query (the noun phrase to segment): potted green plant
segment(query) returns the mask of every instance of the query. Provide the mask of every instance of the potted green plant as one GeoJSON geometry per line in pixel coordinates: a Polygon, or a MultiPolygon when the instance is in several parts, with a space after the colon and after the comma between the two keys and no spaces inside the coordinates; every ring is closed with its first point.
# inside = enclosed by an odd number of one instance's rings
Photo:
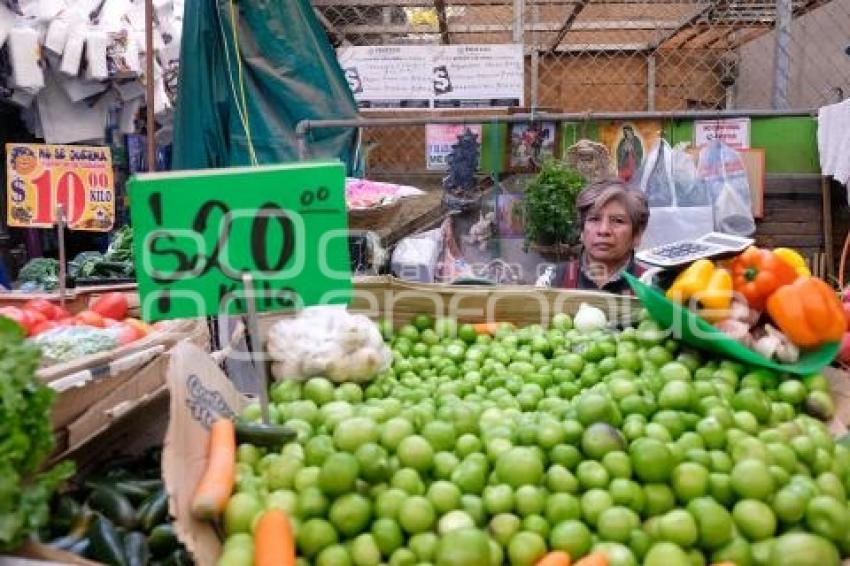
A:
{"type": "Polygon", "coordinates": [[[579,241],[578,217],[575,204],[577,195],[586,184],[585,178],[580,173],[563,162],[555,160],[544,162],[539,172],[525,188],[524,211],[526,248],[532,247],[544,255],[571,256],[579,241]]]}

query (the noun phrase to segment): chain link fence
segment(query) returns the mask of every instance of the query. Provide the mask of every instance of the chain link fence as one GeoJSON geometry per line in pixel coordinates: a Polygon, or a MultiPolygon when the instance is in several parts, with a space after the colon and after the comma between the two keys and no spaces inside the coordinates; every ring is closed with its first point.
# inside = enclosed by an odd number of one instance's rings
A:
{"type": "MultiPolygon", "coordinates": [[[[614,112],[745,109],[808,109],[835,102],[850,94],[850,0],[373,0],[313,0],[313,5],[335,46],[467,44],[523,44],[525,59],[525,107],[560,112],[614,112]]],[[[425,167],[425,128],[421,127],[365,128],[362,133],[370,171],[377,173],[420,171],[425,167]]],[[[368,111],[370,116],[399,116],[399,112],[368,111]]]]}

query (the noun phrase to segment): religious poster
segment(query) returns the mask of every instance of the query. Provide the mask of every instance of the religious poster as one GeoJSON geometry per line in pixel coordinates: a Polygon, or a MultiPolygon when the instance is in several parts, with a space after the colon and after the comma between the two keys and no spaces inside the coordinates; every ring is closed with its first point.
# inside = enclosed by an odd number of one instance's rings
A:
{"type": "Polygon", "coordinates": [[[599,127],[600,142],[608,148],[612,169],[612,173],[622,180],[628,182],[634,178],[644,158],[659,139],[662,128],[661,122],[656,120],[642,120],[638,121],[613,121],[601,123],[599,127]]]}

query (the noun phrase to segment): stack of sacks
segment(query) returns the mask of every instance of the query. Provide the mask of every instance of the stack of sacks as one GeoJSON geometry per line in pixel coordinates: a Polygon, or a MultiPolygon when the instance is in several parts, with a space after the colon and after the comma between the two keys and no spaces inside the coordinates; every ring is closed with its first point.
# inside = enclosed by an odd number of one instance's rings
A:
{"type": "MultiPolygon", "coordinates": [[[[43,137],[47,143],[68,143],[98,141],[106,130],[110,110],[120,109],[120,126],[122,133],[134,133],[134,117],[144,103],[145,35],[144,0],[0,0],[0,48],[8,42],[11,73],[0,78],[0,97],[21,107],[24,120],[38,137],[43,137]]],[[[154,0],[155,16],[154,43],[154,71],[155,110],[160,121],[167,121],[174,102],[183,14],[183,0],[154,0]]]]}

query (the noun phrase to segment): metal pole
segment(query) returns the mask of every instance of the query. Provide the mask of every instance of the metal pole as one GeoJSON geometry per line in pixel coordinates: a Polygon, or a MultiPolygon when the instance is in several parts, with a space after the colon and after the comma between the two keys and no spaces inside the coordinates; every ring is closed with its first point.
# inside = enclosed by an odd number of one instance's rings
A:
{"type": "Polygon", "coordinates": [[[834,273],[833,223],[832,218],[831,187],[831,180],[826,176],[821,176],[821,183],[822,211],[822,228],[824,235],[824,249],[827,266],[826,273],[827,277],[832,277],[834,273]]]}
{"type": "Polygon", "coordinates": [[[252,276],[244,273],[243,280],[248,320],[248,328],[251,338],[251,350],[249,354],[255,366],[258,388],[259,400],[263,424],[270,425],[268,391],[268,381],[265,357],[262,351],[262,338],[260,333],[256,305],[256,299],[252,276]]]}
{"type": "Polygon", "coordinates": [[[156,128],[155,113],[154,57],[153,24],[153,0],[145,0],[145,67],[146,106],[147,154],[148,171],[156,171],[156,147],[155,132],[156,128]]]}
{"type": "Polygon", "coordinates": [[[756,109],[736,109],[734,110],[697,110],[634,112],[537,113],[533,116],[529,113],[506,115],[458,116],[425,116],[390,118],[366,118],[315,120],[301,120],[296,127],[296,137],[301,148],[308,132],[318,129],[335,128],[383,127],[391,127],[436,124],[524,123],[534,120],[562,121],[621,120],[633,120],[650,119],[661,120],[692,119],[696,120],[744,117],[817,117],[817,109],[774,110],[756,109]]]}
{"type": "Polygon", "coordinates": [[[647,111],[655,111],[656,85],[656,56],[654,51],[647,58],[647,111]]]}
{"type": "Polygon", "coordinates": [[[789,107],[788,99],[790,79],[790,54],[791,30],[793,15],[793,7],[792,0],[776,0],[776,14],[773,88],[772,105],[773,109],[785,109],[789,107]]]}
{"type": "Polygon", "coordinates": [[[539,84],[540,46],[537,28],[539,17],[539,7],[536,0],[532,0],[532,15],[533,35],[532,33],[533,48],[531,56],[531,108],[536,109],[539,105],[539,84]]]}
{"type": "Polygon", "coordinates": [[[513,32],[512,39],[513,43],[522,44],[524,43],[524,6],[525,0],[513,0],[513,32]]]}
{"type": "Polygon", "coordinates": [[[58,286],[60,306],[64,309],[66,301],[67,258],[65,242],[65,232],[66,222],[65,209],[63,204],[58,204],[56,208],[56,213],[59,262],[59,286],[58,286]]]}

